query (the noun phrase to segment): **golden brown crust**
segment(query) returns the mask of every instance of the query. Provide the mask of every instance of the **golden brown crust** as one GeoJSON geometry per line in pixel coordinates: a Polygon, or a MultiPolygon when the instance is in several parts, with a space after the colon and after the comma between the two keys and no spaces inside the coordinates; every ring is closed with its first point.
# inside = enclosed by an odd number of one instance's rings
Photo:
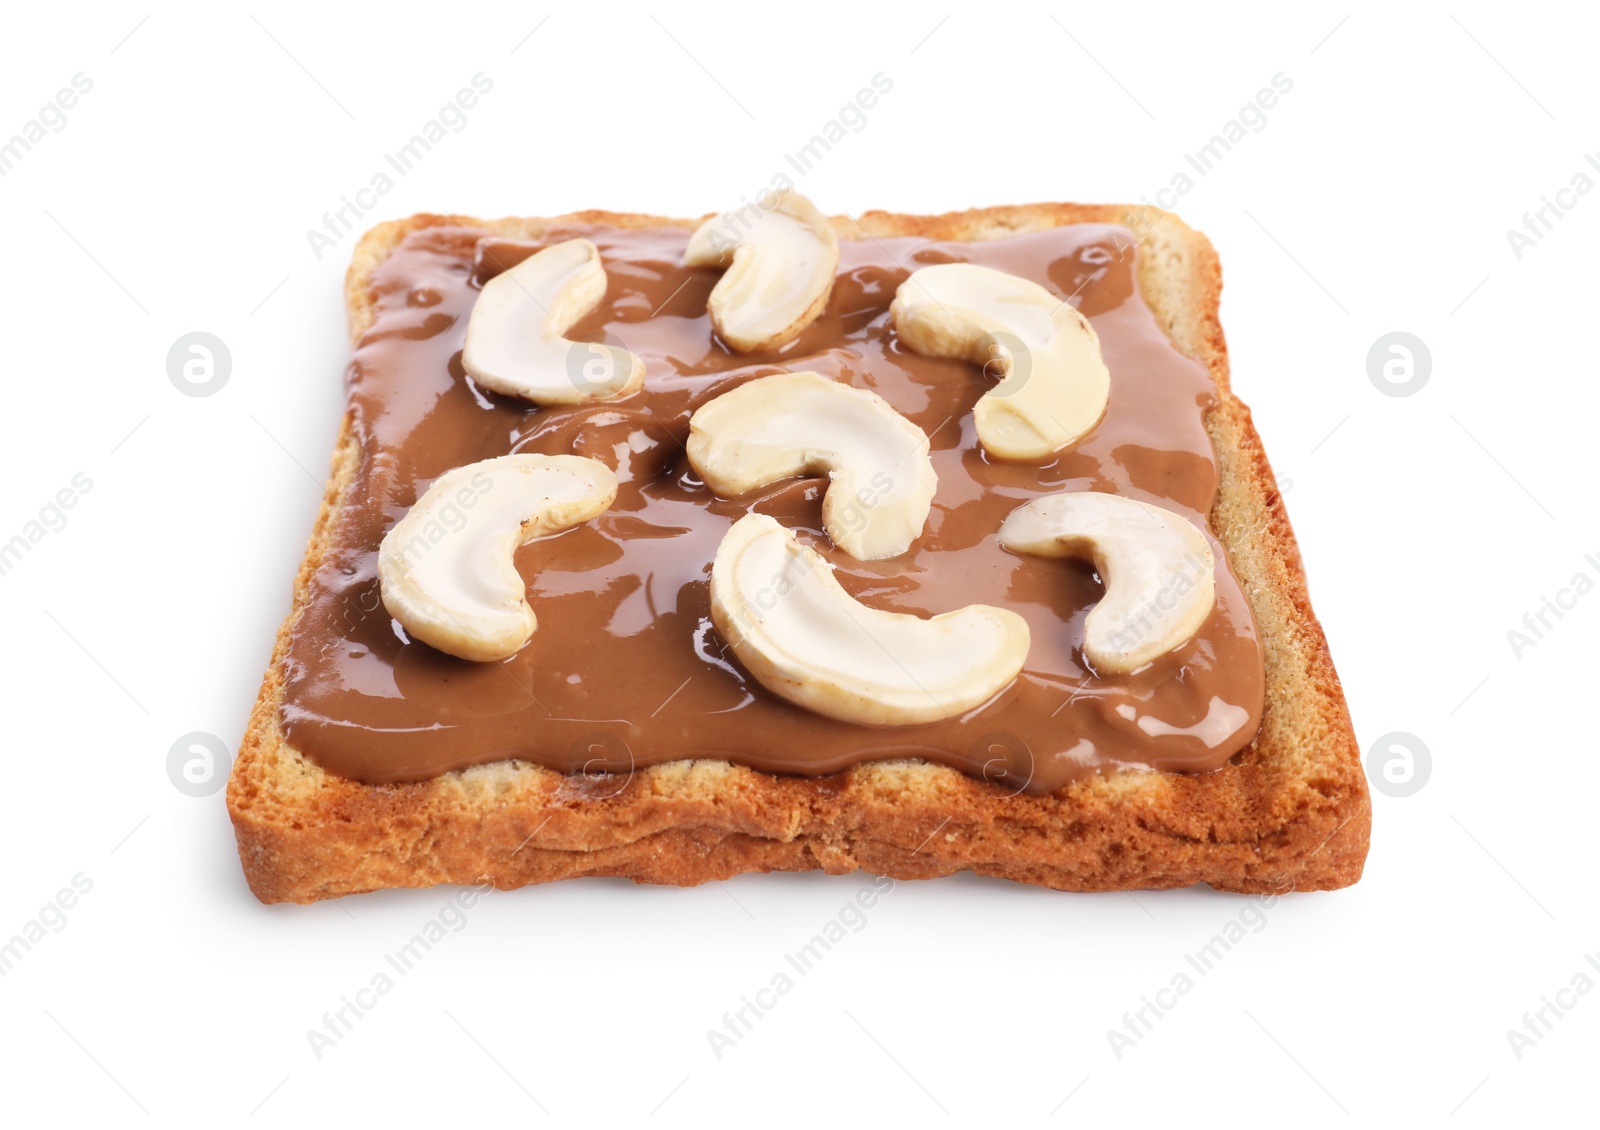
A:
{"type": "MultiPolygon", "coordinates": [[[[294,587],[293,609],[282,628],[230,780],[227,798],[248,883],[263,902],[303,902],[382,888],[490,882],[501,889],[581,875],[613,875],[682,886],[752,871],[821,869],[837,875],[859,868],[897,878],[926,878],[967,870],[1065,890],[1168,888],[1205,882],[1218,889],[1245,892],[1336,889],[1360,879],[1369,840],[1370,802],[1348,711],[1323,633],[1311,609],[1295,538],[1250,414],[1229,390],[1226,347],[1218,316],[1220,265],[1209,241],[1173,216],[1142,206],[1046,204],[921,217],[876,212],[833,221],[841,237],[916,235],[945,239],[984,239],[1078,222],[1124,223],[1138,235],[1140,290],[1178,349],[1210,368],[1221,395],[1205,421],[1218,455],[1221,486],[1211,520],[1252,606],[1266,655],[1267,689],[1261,732],[1226,768],[1205,775],[1130,773],[1084,778],[1052,797],[1018,795],[950,769],[916,761],[874,763],[821,779],[776,776],[720,761],[678,761],[640,771],[628,779],[568,777],[524,762],[497,762],[412,785],[368,786],[328,774],[286,744],[279,727],[282,658],[354,474],[357,454],[346,416],[323,503],[294,587]]],[[[373,319],[372,272],[409,232],[459,222],[527,239],[558,223],[693,227],[695,220],[588,212],[546,220],[418,216],[377,226],[358,243],[346,283],[352,339],[358,339],[373,319]]]]}

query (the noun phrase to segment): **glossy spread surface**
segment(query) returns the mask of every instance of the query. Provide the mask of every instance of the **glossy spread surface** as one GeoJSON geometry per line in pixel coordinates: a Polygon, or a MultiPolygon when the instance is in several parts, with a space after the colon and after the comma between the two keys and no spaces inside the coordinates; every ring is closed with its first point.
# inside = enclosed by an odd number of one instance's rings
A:
{"type": "Polygon", "coordinates": [[[1084,773],[1133,766],[1188,772],[1218,768],[1252,739],[1259,725],[1265,675],[1253,617],[1217,542],[1216,605],[1190,642],[1133,674],[1097,677],[1082,658],[1083,620],[1103,591],[1088,563],[1010,554],[995,539],[1003,518],[1020,503],[1057,490],[1105,490],[1167,507],[1205,527],[1218,483],[1203,414],[1216,393],[1206,369],[1175,351],[1138,293],[1128,233],[1103,225],[1076,225],[1000,240],[842,239],[839,273],[825,312],[796,341],[771,354],[734,354],[715,341],[705,303],[721,272],[679,267],[689,230],[555,227],[538,243],[513,243],[457,226],[416,231],[373,274],[377,318],[356,349],[347,382],[360,462],[305,608],[292,627],[281,710],[288,741],[332,772],[369,783],[411,782],[482,762],[519,757],[563,772],[616,773],[683,758],[722,758],[771,772],[825,775],[868,760],[914,756],[952,766],[1009,790],[1049,793],[1084,773]],[[956,719],[908,728],[867,728],[822,717],[768,693],[741,669],[710,621],[708,578],[719,541],[750,510],[775,517],[828,559],[848,593],[873,607],[928,616],[977,602],[1011,609],[1028,620],[1033,641],[1022,675],[996,698],[956,719]],[[516,559],[539,623],[531,644],[505,662],[472,664],[407,639],[380,600],[376,553],[383,536],[438,476],[457,466],[513,452],[588,455],[616,469],[618,499],[596,520],[521,548],[516,559]],[[737,499],[719,499],[696,478],[684,452],[691,412],[747,378],[802,368],[875,392],[928,433],[939,486],[924,532],[902,557],[860,562],[833,547],[821,528],[822,479],[790,479],[737,499]],[[1107,414],[1083,442],[1041,467],[990,461],[976,442],[972,406],[994,381],[966,361],[921,358],[902,347],[887,322],[895,289],[916,267],[959,260],[1009,271],[1069,297],[1097,330],[1112,382],[1107,414]],[[479,390],[460,368],[465,326],[481,283],[553,242],[582,236],[598,245],[609,277],[603,303],[567,336],[622,345],[645,362],[645,388],[615,402],[544,408],[479,390]]]}

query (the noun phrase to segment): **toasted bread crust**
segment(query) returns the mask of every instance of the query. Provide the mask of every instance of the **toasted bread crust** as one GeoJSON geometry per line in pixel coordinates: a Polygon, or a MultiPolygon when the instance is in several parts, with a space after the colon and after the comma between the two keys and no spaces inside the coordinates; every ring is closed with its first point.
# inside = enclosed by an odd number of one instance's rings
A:
{"type": "MultiPolygon", "coordinates": [[[[1044,204],[921,217],[878,212],[833,221],[841,237],[914,235],[940,239],[986,239],[1084,221],[1123,224],[1141,233],[1138,263],[1142,295],[1178,349],[1208,367],[1220,393],[1206,420],[1219,464],[1219,493],[1211,520],[1254,611],[1266,662],[1266,701],[1260,733],[1226,767],[1208,774],[1133,773],[1086,777],[1051,797],[1020,794],[920,760],[870,763],[824,778],[781,777],[722,761],[671,761],[621,779],[568,776],[517,760],[487,764],[415,784],[368,786],[327,773],[287,744],[279,724],[283,658],[354,477],[358,454],[346,414],[322,505],[228,786],[227,799],[248,884],[263,902],[304,902],[382,888],[489,883],[501,889],[583,875],[625,876],[643,882],[690,885],[752,871],[861,869],[898,878],[929,878],[964,870],[1065,890],[1165,889],[1205,882],[1221,890],[1247,892],[1336,889],[1359,880],[1369,843],[1370,802],[1348,711],[1321,627],[1313,614],[1294,536],[1251,415],[1229,389],[1226,346],[1218,317],[1221,269],[1211,243],[1173,216],[1142,206],[1044,204]]],[[[429,226],[466,223],[513,238],[535,238],[550,225],[693,226],[700,221],[585,211],[559,218],[487,220],[428,215],[378,225],[356,246],[345,289],[352,338],[357,341],[373,320],[372,272],[410,232],[429,226]]]]}

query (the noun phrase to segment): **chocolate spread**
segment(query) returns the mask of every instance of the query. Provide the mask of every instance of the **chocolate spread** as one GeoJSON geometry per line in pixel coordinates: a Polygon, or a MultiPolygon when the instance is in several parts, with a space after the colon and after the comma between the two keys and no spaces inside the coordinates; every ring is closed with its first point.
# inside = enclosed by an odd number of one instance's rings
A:
{"type": "Polygon", "coordinates": [[[769,772],[825,776],[869,760],[916,757],[954,767],[1011,792],[1050,793],[1085,773],[1137,766],[1188,773],[1216,769],[1252,740],[1260,721],[1265,673],[1253,616],[1216,539],[1216,606],[1192,640],[1132,675],[1097,677],[1081,657],[1084,618],[1103,590],[1089,563],[1009,554],[996,543],[1001,520],[1022,502],[1058,490],[1115,492],[1170,508],[1208,530],[1218,473],[1203,417],[1216,392],[1206,369],[1175,350],[1139,294],[1130,236],[1108,225],[1075,225],[999,240],[841,239],[841,265],[826,311],[795,341],[771,354],[734,354],[715,338],[705,308],[720,271],[679,267],[688,230],[564,226],[528,244],[457,226],[417,230],[373,274],[377,318],[358,344],[347,381],[360,462],[305,608],[292,627],[281,710],[288,741],[331,772],[372,784],[414,781],[480,763],[515,757],[565,772],[616,773],[683,758],[721,758],[769,772]],[[975,602],[1011,608],[1029,621],[1033,644],[1020,678],[986,705],[944,722],[880,730],[832,720],[775,697],[746,674],[709,620],[709,568],[726,529],[749,510],[772,515],[824,555],[851,596],[874,607],[929,616],[975,602]],[[453,467],[513,452],[588,455],[614,468],[621,484],[615,504],[595,521],[521,547],[515,559],[539,622],[531,644],[506,662],[473,664],[412,641],[381,605],[377,567],[379,541],[436,477],[453,467]],[[718,498],[697,479],[684,452],[691,412],[747,378],[803,368],[879,394],[928,434],[939,486],[924,533],[902,557],[861,562],[833,548],[821,527],[822,479],[793,479],[736,499],[718,498]],[[972,261],[1031,279],[1075,303],[1096,328],[1112,378],[1108,412],[1087,439],[1042,467],[994,462],[977,445],[971,408],[993,382],[974,364],[916,356],[895,339],[887,313],[897,287],[919,265],[972,261]],[[567,336],[624,345],[647,366],[643,391],[615,401],[549,409],[479,390],[459,363],[467,319],[482,283],[554,241],[582,236],[597,243],[609,276],[605,300],[567,336]]]}

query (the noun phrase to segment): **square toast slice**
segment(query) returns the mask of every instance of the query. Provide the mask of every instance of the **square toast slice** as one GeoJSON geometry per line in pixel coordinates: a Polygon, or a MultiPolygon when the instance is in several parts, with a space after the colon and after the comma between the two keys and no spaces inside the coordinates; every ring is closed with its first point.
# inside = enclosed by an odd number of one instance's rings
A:
{"type": "MultiPolygon", "coordinates": [[[[775,775],[721,760],[676,760],[634,772],[624,787],[515,760],[484,764],[413,784],[367,785],[332,774],[288,744],[279,719],[290,635],[348,500],[361,452],[346,412],[323,500],[294,588],[292,610],[281,629],[229,781],[227,802],[248,884],[262,902],[304,902],[385,888],[488,883],[502,889],[584,875],[622,876],[643,882],[689,886],[746,872],[860,869],[901,879],[930,878],[965,870],[1063,890],[1160,889],[1207,883],[1218,890],[1259,893],[1342,888],[1359,880],[1369,844],[1370,801],[1351,722],[1323,632],[1313,613],[1295,538],[1250,412],[1230,391],[1226,347],[1218,316],[1221,265],[1209,241],[1173,216],[1145,206],[1041,204],[926,216],[874,212],[833,222],[841,239],[917,236],[943,240],[987,240],[1077,223],[1119,224],[1137,232],[1137,281],[1145,302],[1177,350],[1208,368],[1218,393],[1204,420],[1217,457],[1220,486],[1210,520],[1251,605],[1265,658],[1266,694],[1260,732],[1223,767],[1208,773],[1127,772],[1083,777],[1052,796],[1020,793],[917,759],[866,763],[824,778],[775,775]]],[[[357,343],[375,319],[372,273],[410,233],[428,227],[463,224],[509,239],[535,240],[555,225],[694,228],[702,221],[586,211],[552,219],[483,220],[429,214],[381,224],[359,240],[346,280],[351,339],[357,343]]]]}

